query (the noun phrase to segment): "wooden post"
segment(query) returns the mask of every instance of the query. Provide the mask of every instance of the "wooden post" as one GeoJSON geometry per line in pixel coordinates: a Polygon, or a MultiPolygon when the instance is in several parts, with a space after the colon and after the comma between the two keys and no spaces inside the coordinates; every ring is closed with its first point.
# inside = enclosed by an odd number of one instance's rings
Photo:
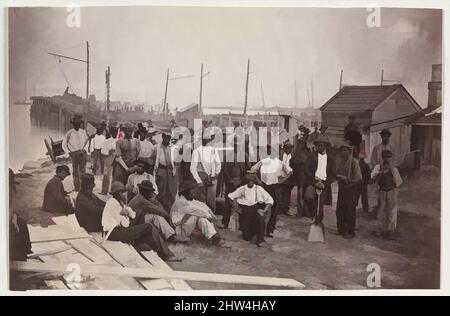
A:
{"type": "Polygon", "coordinates": [[[199,104],[199,112],[202,113],[202,88],[203,72],[203,62],[201,65],[200,82],[200,87],[199,104]]]}
{"type": "Polygon", "coordinates": [[[339,87],[339,92],[342,88],[343,76],[343,71],[341,68],[340,80],[339,87]]]}
{"type": "Polygon", "coordinates": [[[110,67],[109,65],[107,71],[105,71],[106,79],[107,98],[106,103],[106,116],[107,126],[109,126],[109,121],[110,103],[110,67]]]}
{"type": "Polygon", "coordinates": [[[381,72],[381,80],[380,85],[383,86],[383,84],[384,78],[383,80],[384,74],[384,69],[382,69],[381,72]]]}
{"type": "Polygon", "coordinates": [[[167,72],[165,87],[165,91],[163,105],[163,111],[164,117],[166,117],[168,113],[167,100],[168,80],[169,82],[169,69],[168,67],[167,72]]]}
{"type": "Polygon", "coordinates": [[[247,106],[248,90],[249,73],[250,61],[250,59],[248,59],[247,70],[246,80],[245,95],[244,110],[243,114],[246,115],[247,113],[247,106]]]}

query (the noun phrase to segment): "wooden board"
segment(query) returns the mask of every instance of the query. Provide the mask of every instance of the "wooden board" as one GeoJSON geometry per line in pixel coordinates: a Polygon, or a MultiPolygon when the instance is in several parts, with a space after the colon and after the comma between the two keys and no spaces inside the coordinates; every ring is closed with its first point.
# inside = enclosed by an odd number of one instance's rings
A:
{"type": "Polygon", "coordinates": [[[47,242],[52,241],[72,239],[83,238],[89,238],[89,234],[83,229],[64,225],[54,225],[47,227],[40,227],[28,225],[30,236],[30,240],[32,243],[47,242]]]}
{"type": "MultiPolygon", "coordinates": [[[[250,284],[255,285],[277,287],[301,289],[305,287],[303,284],[293,279],[269,277],[223,274],[193,272],[175,271],[163,271],[150,267],[145,269],[139,268],[120,268],[108,266],[84,265],[80,267],[82,272],[95,275],[107,274],[116,275],[126,275],[138,278],[147,278],[156,279],[160,278],[169,279],[176,279],[196,281],[241,284],[250,284]]],[[[15,270],[27,272],[35,271],[38,272],[61,272],[65,271],[65,265],[57,264],[36,263],[26,262],[20,262],[16,261],[11,263],[11,268],[15,270]]]]}
{"type": "MultiPolygon", "coordinates": [[[[120,242],[111,241],[107,241],[103,246],[107,249],[109,253],[114,255],[115,260],[117,260],[123,267],[128,268],[133,268],[150,269],[154,267],[142,258],[132,246],[128,244],[120,242]]],[[[151,290],[174,289],[168,281],[163,279],[158,280],[137,279],[146,289],[151,290]]]]}
{"type": "MultiPolygon", "coordinates": [[[[157,253],[153,251],[143,251],[142,254],[155,268],[165,271],[173,271],[173,269],[157,255],[157,253]]],[[[192,290],[192,288],[183,280],[170,280],[169,282],[175,290],[192,290]]]]}

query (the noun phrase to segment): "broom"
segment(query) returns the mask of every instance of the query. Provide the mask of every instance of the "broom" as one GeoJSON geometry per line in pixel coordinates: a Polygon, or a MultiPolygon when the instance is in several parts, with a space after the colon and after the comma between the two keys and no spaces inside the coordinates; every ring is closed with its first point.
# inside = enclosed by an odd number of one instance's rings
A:
{"type": "Polygon", "coordinates": [[[321,190],[317,190],[318,199],[317,204],[317,210],[316,217],[314,222],[310,227],[310,229],[308,239],[309,242],[324,242],[324,225],[321,220],[320,222],[319,220],[320,200],[322,192],[321,190]]]}

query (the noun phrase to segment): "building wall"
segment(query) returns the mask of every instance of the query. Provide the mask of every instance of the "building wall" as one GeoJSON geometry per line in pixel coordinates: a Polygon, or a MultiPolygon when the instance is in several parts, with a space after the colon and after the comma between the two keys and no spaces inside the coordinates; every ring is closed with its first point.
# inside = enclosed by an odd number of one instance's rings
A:
{"type": "MultiPolygon", "coordinates": [[[[374,123],[387,121],[392,119],[406,116],[418,112],[416,108],[401,90],[397,90],[395,93],[376,108],[372,115],[372,124],[374,123]]],[[[380,130],[384,127],[374,127],[374,130],[380,130]]]]}

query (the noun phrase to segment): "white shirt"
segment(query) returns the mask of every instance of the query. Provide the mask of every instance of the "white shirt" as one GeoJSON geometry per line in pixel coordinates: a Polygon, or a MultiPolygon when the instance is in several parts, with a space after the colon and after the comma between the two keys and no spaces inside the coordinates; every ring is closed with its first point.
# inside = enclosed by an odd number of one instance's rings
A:
{"type": "Polygon", "coordinates": [[[140,141],[141,147],[140,146],[139,156],[137,157],[144,158],[150,158],[155,154],[156,150],[155,146],[148,140],[146,138],[144,141],[140,141]]]}
{"type": "Polygon", "coordinates": [[[69,130],[66,134],[64,138],[62,143],[62,147],[65,153],[68,154],[68,153],[85,149],[85,145],[86,145],[88,140],[88,136],[85,130],[80,128],[77,132],[75,129],[73,129],[69,130]]]}
{"type": "Polygon", "coordinates": [[[240,187],[233,192],[229,193],[228,196],[231,200],[237,199],[237,202],[242,205],[251,206],[260,203],[271,204],[272,206],[274,202],[273,199],[261,186],[255,185],[251,188],[246,185],[240,187]]]}
{"type": "MultiPolygon", "coordinates": [[[[291,167],[290,166],[290,161],[292,157],[292,155],[290,154],[283,153],[283,158],[282,162],[286,170],[286,171],[291,172],[293,171],[291,167]]],[[[282,171],[282,175],[285,176],[286,176],[285,171],[282,171]]]]}
{"type": "Polygon", "coordinates": [[[202,218],[206,218],[210,220],[215,219],[215,215],[214,215],[209,207],[204,203],[200,201],[196,200],[189,201],[181,194],[175,201],[171,208],[170,213],[172,221],[175,226],[181,225],[183,221],[184,216],[187,215],[196,216],[202,218]]]}
{"type": "Polygon", "coordinates": [[[92,140],[91,143],[90,151],[92,152],[94,150],[99,149],[101,150],[106,140],[106,138],[103,134],[99,135],[96,134],[92,140]]]}
{"type": "Polygon", "coordinates": [[[317,168],[315,173],[315,177],[320,179],[322,180],[326,180],[327,176],[326,169],[327,171],[327,155],[326,153],[322,154],[318,153],[317,158],[318,156],[318,163],[317,168]]]}
{"type": "Polygon", "coordinates": [[[213,177],[217,176],[220,172],[221,168],[221,164],[219,155],[217,150],[212,146],[200,146],[194,150],[192,155],[192,159],[191,163],[190,170],[194,178],[198,183],[202,182],[202,181],[197,171],[203,171],[207,174],[213,177]]]}
{"type": "Polygon", "coordinates": [[[158,192],[158,188],[156,184],[155,178],[153,175],[149,174],[145,172],[141,175],[137,173],[131,174],[128,178],[127,185],[127,189],[132,191],[133,193],[137,194],[139,193],[139,189],[138,185],[144,181],[147,180],[151,182],[155,190],[154,192],[157,196],[158,192]]]}
{"type": "Polygon", "coordinates": [[[112,198],[107,201],[103,211],[102,217],[102,221],[103,231],[109,231],[118,226],[125,227],[129,226],[130,222],[128,217],[120,214],[123,208],[121,204],[114,198],[112,198]]]}
{"type": "Polygon", "coordinates": [[[116,151],[115,150],[116,146],[116,139],[115,139],[112,137],[111,137],[107,139],[106,138],[101,149],[101,153],[104,155],[109,155],[109,151],[112,150],[116,151]]]}
{"type": "Polygon", "coordinates": [[[283,169],[285,169],[283,164],[280,159],[271,157],[267,157],[256,164],[251,168],[255,169],[260,170],[261,179],[266,185],[270,185],[274,184],[279,183],[279,178],[282,174],[283,169]]]}

